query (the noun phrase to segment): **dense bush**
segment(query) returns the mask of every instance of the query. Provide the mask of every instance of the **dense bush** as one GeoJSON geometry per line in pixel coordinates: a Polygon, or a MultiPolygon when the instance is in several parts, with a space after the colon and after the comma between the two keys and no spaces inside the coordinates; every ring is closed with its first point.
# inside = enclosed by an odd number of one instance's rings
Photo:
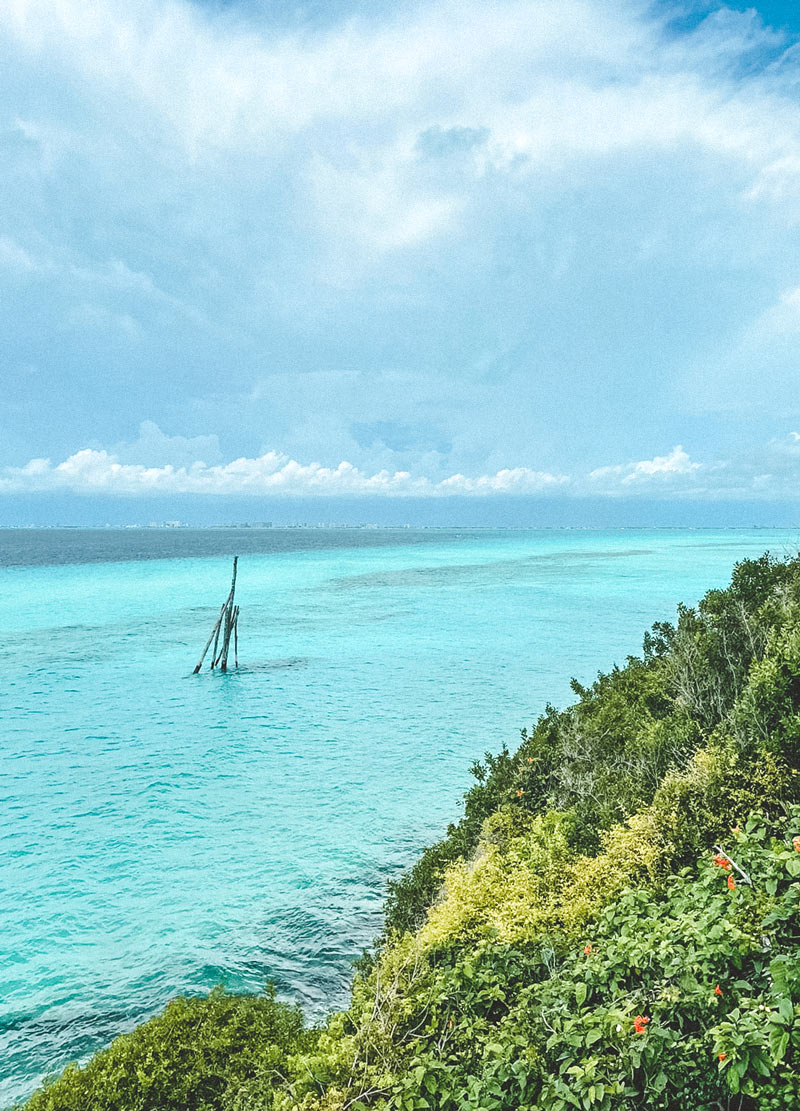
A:
{"type": "Polygon", "coordinates": [[[25,1106],[30,1111],[236,1111],[238,1098],[253,1084],[258,1088],[261,1107],[271,1107],[270,1090],[285,1078],[286,1051],[310,1047],[313,1035],[304,1031],[299,1009],[277,1002],[271,992],[263,996],[230,996],[218,988],[205,998],[176,998],[160,1015],[139,1026],[132,1033],[116,1038],[109,1048],[96,1054],[84,1068],[69,1066],[61,1077],[37,1092],[25,1106]]]}
{"type": "Polygon", "coordinates": [[[796,953],[800,937],[800,808],[772,824],[755,814],[741,831],[727,836],[725,855],[706,853],[700,861],[669,878],[656,893],[644,888],[624,890],[595,917],[591,927],[560,956],[546,946],[483,945],[448,950],[412,972],[401,1007],[394,1006],[392,1037],[382,1045],[374,1041],[375,1068],[348,1080],[352,1108],[375,1105],[397,1109],[436,1108],[442,1111],[492,1111],[642,1108],[664,1111],[680,1106],[705,1111],[733,1105],[765,1110],[797,1108],[800,1094],[800,968],[796,953]]]}
{"type": "MultiPolygon", "coordinates": [[[[386,936],[418,928],[439,891],[447,864],[475,852],[484,820],[510,798],[534,813],[550,809],[571,813],[572,843],[582,850],[597,851],[601,831],[626,818],[651,801],[669,771],[682,768],[721,726],[733,733],[731,717],[754,663],[761,661],[770,641],[772,658],[786,638],[800,640],[800,560],[776,561],[768,555],[736,565],[728,589],[710,591],[696,608],[680,607],[676,626],[660,621],[645,635],[643,658],[630,657],[625,666],[600,675],[588,689],[572,680],[578,703],[560,712],[549,705],[532,730],[522,730],[522,745],[512,756],[507,748],[472,767],[478,782],[466,795],[464,818],[448,828],[447,837],[425,851],[405,876],[391,886],[386,912],[386,936]]],[[[760,674],[764,695],[752,694],[751,721],[740,720],[736,729],[738,748],[758,748],[775,724],[776,678],[767,666],[760,674]]],[[[795,660],[787,657],[783,665],[785,713],[793,714],[791,670],[795,660]]]]}
{"type": "Polygon", "coordinates": [[[518,778],[519,759],[504,746],[497,756],[487,752],[484,763],[476,761],[470,769],[477,782],[465,796],[465,813],[460,821],[448,827],[447,835],[443,840],[424,850],[415,865],[397,881],[390,882],[385,912],[387,935],[415,930],[424,919],[427,910],[440,887],[447,865],[470,854],[476,847],[484,821],[506,801],[518,778]]]}
{"type": "Polygon", "coordinates": [[[466,795],[464,816],[390,889],[384,935],[355,978],[351,1005],[316,1032],[303,1031],[297,1012],[268,999],[246,1001],[214,993],[208,1000],[184,1000],[32,1098],[27,1111],[190,1109],[209,1111],[417,1111],[640,1111],[698,1110],[794,1111],[800,1104],[800,585],[800,560],[777,562],[766,556],[737,565],[729,589],[711,591],[696,608],[680,608],[676,624],[658,623],[644,638],[644,652],[585,687],[573,682],[577,702],[561,711],[548,707],[514,753],[505,748],[473,767],[476,783],[466,795]]]}

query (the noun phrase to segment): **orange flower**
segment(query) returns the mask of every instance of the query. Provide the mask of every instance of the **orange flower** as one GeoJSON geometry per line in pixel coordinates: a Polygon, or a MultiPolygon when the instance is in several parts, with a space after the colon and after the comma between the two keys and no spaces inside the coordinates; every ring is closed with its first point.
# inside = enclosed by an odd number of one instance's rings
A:
{"type": "Polygon", "coordinates": [[[634,1018],[634,1027],[635,1033],[639,1034],[646,1033],[646,1027],[650,1020],[648,1016],[643,1016],[639,1015],[634,1018]]]}
{"type": "Polygon", "coordinates": [[[527,759],[528,764],[533,763],[533,757],[529,756],[527,759]]]}
{"type": "Polygon", "coordinates": [[[523,789],[519,788],[521,789],[517,789],[516,794],[517,797],[521,797],[523,794],[523,789]]]}
{"type": "Polygon", "coordinates": [[[723,994],[722,990],[718,984],[714,987],[714,991],[715,995],[720,996],[723,994]]]}
{"type": "Polygon", "coordinates": [[[727,1055],[725,1052],[721,1052],[716,1056],[718,1056],[718,1060],[721,1062],[727,1059],[727,1055]]]}
{"type": "Polygon", "coordinates": [[[590,955],[593,951],[591,943],[587,943],[583,951],[585,956],[586,955],[590,955]]]}
{"type": "Polygon", "coordinates": [[[800,835],[793,837],[792,843],[795,851],[800,852],[800,835]]]}
{"type": "Polygon", "coordinates": [[[731,865],[727,858],[722,853],[715,853],[713,857],[713,861],[715,865],[724,869],[730,871],[731,865]]]}
{"type": "Polygon", "coordinates": [[[727,878],[727,884],[728,888],[732,891],[736,889],[736,884],[733,875],[729,874],[727,878]]]}

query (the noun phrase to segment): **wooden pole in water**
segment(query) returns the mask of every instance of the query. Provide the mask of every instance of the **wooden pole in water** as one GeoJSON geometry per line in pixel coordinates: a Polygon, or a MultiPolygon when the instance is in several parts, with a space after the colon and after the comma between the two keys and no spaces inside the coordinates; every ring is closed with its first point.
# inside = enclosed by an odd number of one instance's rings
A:
{"type": "Polygon", "coordinates": [[[238,661],[238,624],[239,608],[238,604],[235,608],[234,623],[234,644],[235,666],[237,670],[239,666],[238,661]]]}
{"type": "Polygon", "coordinates": [[[236,666],[238,669],[238,630],[236,626],[238,617],[239,607],[234,605],[234,601],[238,562],[238,557],[234,557],[232,579],[229,594],[221,608],[219,616],[204,648],[199,661],[194,670],[194,674],[198,673],[202,666],[204,659],[213,639],[213,647],[211,655],[211,670],[220,665],[222,671],[227,671],[227,664],[231,634],[234,633],[234,646],[236,666]],[[220,646],[220,637],[222,633],[222,642],[220,646]]]}
{"type": "Polygon", "coordinates": [[[212,652],[211,668],[212,671],[218,662],[218,654],[217,652],[220,632],[226,608],[227,603],[224,603],[222,609],[220,619],[217,625],[215,633],[214,646],[212,652]]]}
{"type": "Polygon", "coordinates": [[[233,570],[230,592],[223,608],[224,614],[224,622],[222,628],[222,645],[217,656],[217,647],[219,639],[219,630],[218,630],[211,667],[221,664],[224,672],[227,668],[227,647],[230,635],[230,625],[237,574],[238,557],[234,557],[233,570]]]}
{"type": "MultiPolygon", "coordinates": [[[[211,632],[193,673],[196,674],[201,670],[204,659],[207,653],[212,641],[219,631],[225,609],[225,604],[220,608],[220,613],[216,623],[211,632]]],[[[212,659],[213,661],[213,652],[212,659]]]]}
{"type": "Polygon", "coordinates": [[[232,606],[235,590],[238,561],[238,556],[234,557],[233,564],[232,580],[228,602],[232,606]]]}
{"type": "Polygon", "coordinates": [[[221,651],[221,671],[227,672],[227,664],[230,640],[233,620],[231,607],[229,607],[225,616],[225,629],[223,639],[223,643],[221,651]]]}

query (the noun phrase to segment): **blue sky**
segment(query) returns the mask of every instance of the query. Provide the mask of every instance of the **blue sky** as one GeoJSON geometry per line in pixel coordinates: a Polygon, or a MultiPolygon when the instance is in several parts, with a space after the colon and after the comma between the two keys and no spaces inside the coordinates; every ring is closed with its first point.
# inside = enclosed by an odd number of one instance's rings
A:
{"type": "Polygon", "coordinates": [[[24,516],[67,519],[81,497],[100,507],[157,500],[180,517],[212,499],[415,499],[437,503],[526,496],[539,502],[685,504],[696,518],[698,504],[796,506],[800,496],[800,13],[795,3],[719,4],[590,0],[452,0],[385,4],[343,0],[213,2],[0,0],[3,67],[0,76],[0,303],[2,402],[0,413],[0,523],[24,516]]]}

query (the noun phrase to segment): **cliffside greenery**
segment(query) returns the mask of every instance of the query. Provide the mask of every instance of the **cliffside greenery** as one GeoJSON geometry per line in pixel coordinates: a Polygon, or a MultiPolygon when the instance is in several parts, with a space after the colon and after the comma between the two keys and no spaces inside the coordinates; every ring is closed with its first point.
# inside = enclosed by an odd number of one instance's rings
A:
{"type": "Polygon", "coordinates": [[[351,1005],[318,1029],[304,1029],[298,1012],[268,996],[176,1000],[160,1015],[33,1095],[25,1111],[161,1111],[188,1108],[200,1111],[427,1111],[665,1111],[682,1105],[695,1111],[790,1111],[800,1104],[800,561],[764,557],[736,565],[729,588],[710,591],[696,608],[680,607],[675,623],[658,622],[644,637],[643,653],[584,686],[574,681],[575,703],[562,711],[549,705],[513,752],[506,748],[476,764],[462,818],[390,888],[384,933],[355,976],[351,1005]]]}

